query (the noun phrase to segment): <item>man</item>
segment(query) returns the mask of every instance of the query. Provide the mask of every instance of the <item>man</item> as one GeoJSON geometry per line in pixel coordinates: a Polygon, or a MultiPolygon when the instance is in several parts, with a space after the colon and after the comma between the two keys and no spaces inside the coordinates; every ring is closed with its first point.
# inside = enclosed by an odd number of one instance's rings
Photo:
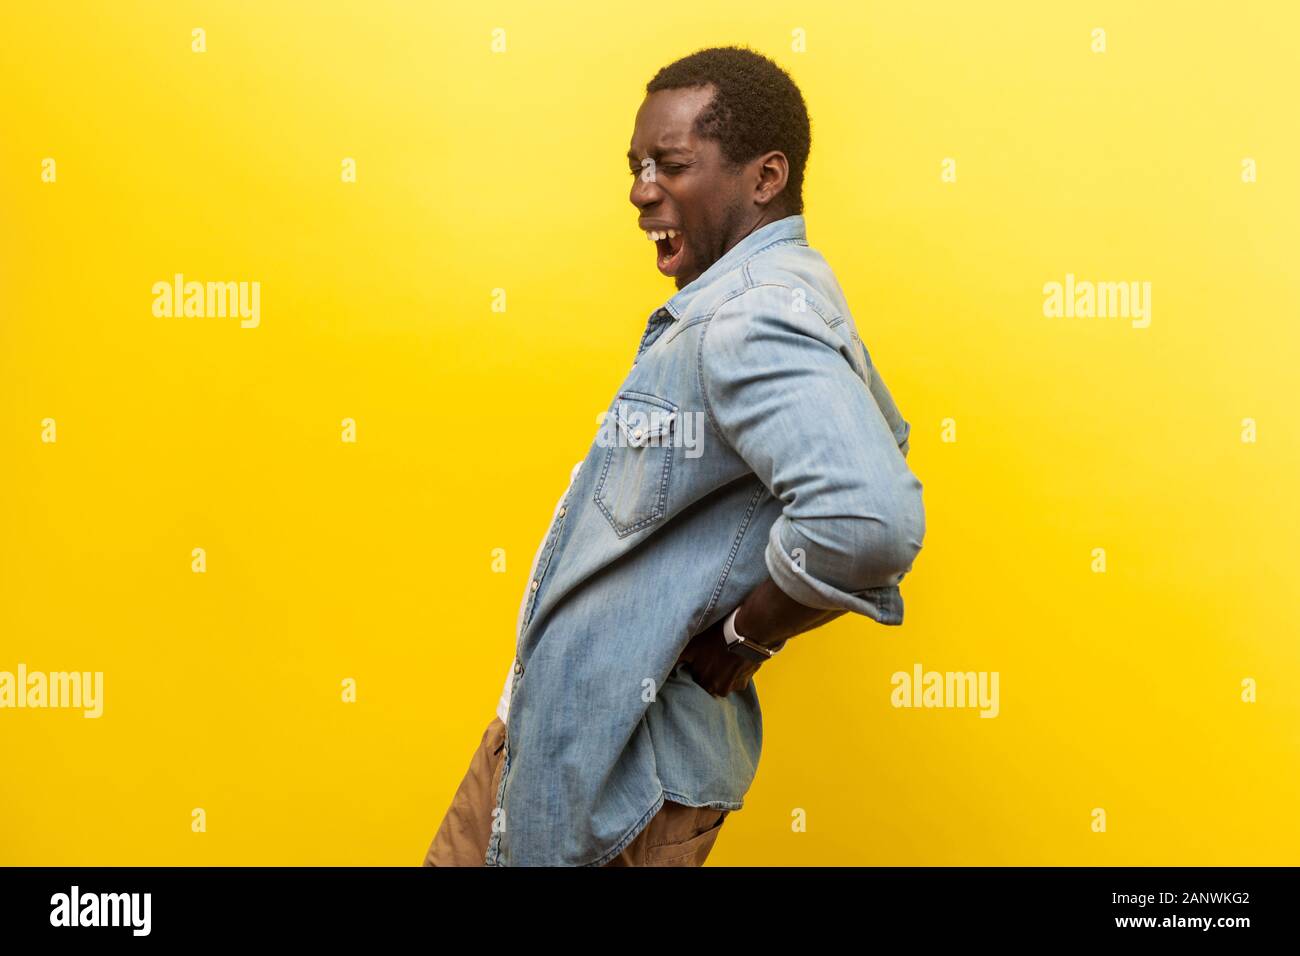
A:
{"type": "Polygon", "coordinates": [[[517,653],[495,717],[426,857],[425,865],[700,865],[754,780],[763,726],[752,675],[791,639],[850,610],[891,626],[903,622],[900,583],[921,547],[924,530],[922,486],[905,464],[910,429],[872,365],[831,268],[806,242],[801,192],[811,132],[802,94],[780,67],[746,48],[713,48],[685,57],[657,73],[638,112],[628,157],[639,228],[653,241],[658,269],[680,290],[651,315],[630,369],[586,458],[575,466],[530,573],[518,620],[517,653]]]}

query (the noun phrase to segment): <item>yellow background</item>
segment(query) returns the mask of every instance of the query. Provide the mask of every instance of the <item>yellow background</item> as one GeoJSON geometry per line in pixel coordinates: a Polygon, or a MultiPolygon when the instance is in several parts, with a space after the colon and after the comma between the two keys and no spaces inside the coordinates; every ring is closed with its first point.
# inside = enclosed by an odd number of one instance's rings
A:
{"type": "Polygon", "coordinates": [[[758,779],[709,858],[711,864],[1286,864],[1300,853],[1300,672],[1295,595],[1300,429],[1295,412],[1300,174],[1294,5],[786,3],[595,4],[254,3],[5,3],[0,28],[0,670],[104,670],[106,712],[0,710],[0,864],[418,864],[493,712],[513,653],[515,616],[535,544],[633,355],[647,315],[673,293],[636,226],[625,154],[644,86],[659,67],[702,46],[747,43],[785,66],[804,91],[814,126],[805,205],[810,239],[835,267],[867,344],[913,430],[909,463],[925,486],[926,544],[904,586],[906,624],[891,630],[854,616],[802,637],[758,678],[766,735],[758,779]],[[927,669],[999,671],[1002,714],[891,708],[889,675],[919,662],[927,669]],[[195,280],[259,280],[262,322],[153,318],[151,286],[178,271],[195,280]],[[1076,278],[1152,282],[1152,322],[1044,318],[1042,285],[1076,278]],[[208,573],[190,572],[192,548],[207,549],[208,573]],[[58,443],[39,441],[43,418],[57,420],[58,443]],[[345,677],[358,680],[358,703],[340,702],[345,677]],[[358,182],[341,182],[342,158],[357,159],[358,182]],[[1257,160],[1258,183],[1241,182],[1242,158],[1257,160]],[[191,832],[192,808],[207,810],[207,833],[191,832]],[[942,158],[956,159],[957,182],[940,182],[942,158]],[[57,183],[40,182],[44,157],[57,160],[57,183]],[[507,573],[491,572],[491,549],[506,549],[507,573]],[[1245,677],[1258,681],[1258,703],[1240,701],[1245,677]],[[1258,421],[1258,442],[1241,442],[1242,419],[1258,421]],[[206,29],[207,53],[191,52],[192,28],[206,29]],[[346,417],[357,420],[357,444],[339,440],[346,417]],[[492,289],[507,290],[507,312],[491,312],[492,289]],[[1092,572],[1092,548],[1106,549],[1107,573],[1092,572]],[[1091,52],[1093,28],[1106,29],[1107,52],[1091,52]],[[490,51],[494,27],[506,29],[506,52],[490,51]],[[1095,807],[1107,811],[1107,833],[1090,829],[1095,807]]]}

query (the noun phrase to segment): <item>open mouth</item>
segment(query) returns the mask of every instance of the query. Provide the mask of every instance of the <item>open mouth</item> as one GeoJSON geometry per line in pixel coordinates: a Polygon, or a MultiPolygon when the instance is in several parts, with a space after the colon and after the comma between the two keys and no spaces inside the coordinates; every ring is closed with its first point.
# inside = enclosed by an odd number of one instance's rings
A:
{"type": "Polygon", "coordinates": [[[655,242],[657,257],[657,266],[660,272],[666,276],[672,276],[676,275],[684,257],[684,237],[682,232],[674,229],[666,230],[646,230],[646,236],[655,242]]]}

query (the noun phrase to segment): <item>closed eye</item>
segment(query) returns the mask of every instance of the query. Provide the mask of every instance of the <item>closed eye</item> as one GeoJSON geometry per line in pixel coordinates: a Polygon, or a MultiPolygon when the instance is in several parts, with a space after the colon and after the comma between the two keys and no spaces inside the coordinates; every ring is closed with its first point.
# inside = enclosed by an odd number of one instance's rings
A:
{"type": "Polygon", "coordinates": [[[648,168],[653,169],[657,172],[661,171],[665,171],[671,174],[676,174],[687,168],[685,164],[671,163],[665,164],[658,164],[654,166],[643,167],[639,166],[631,166],[629,171],[633,175],[638,175],[648,168]]]}

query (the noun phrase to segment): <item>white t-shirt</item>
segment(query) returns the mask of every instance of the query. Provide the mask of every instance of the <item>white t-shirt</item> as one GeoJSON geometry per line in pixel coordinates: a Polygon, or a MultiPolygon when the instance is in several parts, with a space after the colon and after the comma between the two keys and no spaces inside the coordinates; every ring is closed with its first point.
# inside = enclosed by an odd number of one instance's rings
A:
{"type": "Polygon", "coordinates": [[[507,722],[510,696],[513,681],[514,671],[514,662],[512,661],[507,677],[502,694],[497,705],[496,714],[503,722],[507,722]]]}
{"type": "MultiPolygon", "coordinates": [[[[524,611],[530,594],[534,574],[545,544],[545,537],[535,553],[517,618],[516,643],[521,635],[524,611]]],[[[507,722],[510,698],[514,674],[515,660],[512,660],[503,691],[498,703],[496,713],[503,722],[507,722]]],[[[553,525],[581,467],[583,461],[579,461],[572,468],[569,483],[554,509],[551,521],[553,525]]]]}

